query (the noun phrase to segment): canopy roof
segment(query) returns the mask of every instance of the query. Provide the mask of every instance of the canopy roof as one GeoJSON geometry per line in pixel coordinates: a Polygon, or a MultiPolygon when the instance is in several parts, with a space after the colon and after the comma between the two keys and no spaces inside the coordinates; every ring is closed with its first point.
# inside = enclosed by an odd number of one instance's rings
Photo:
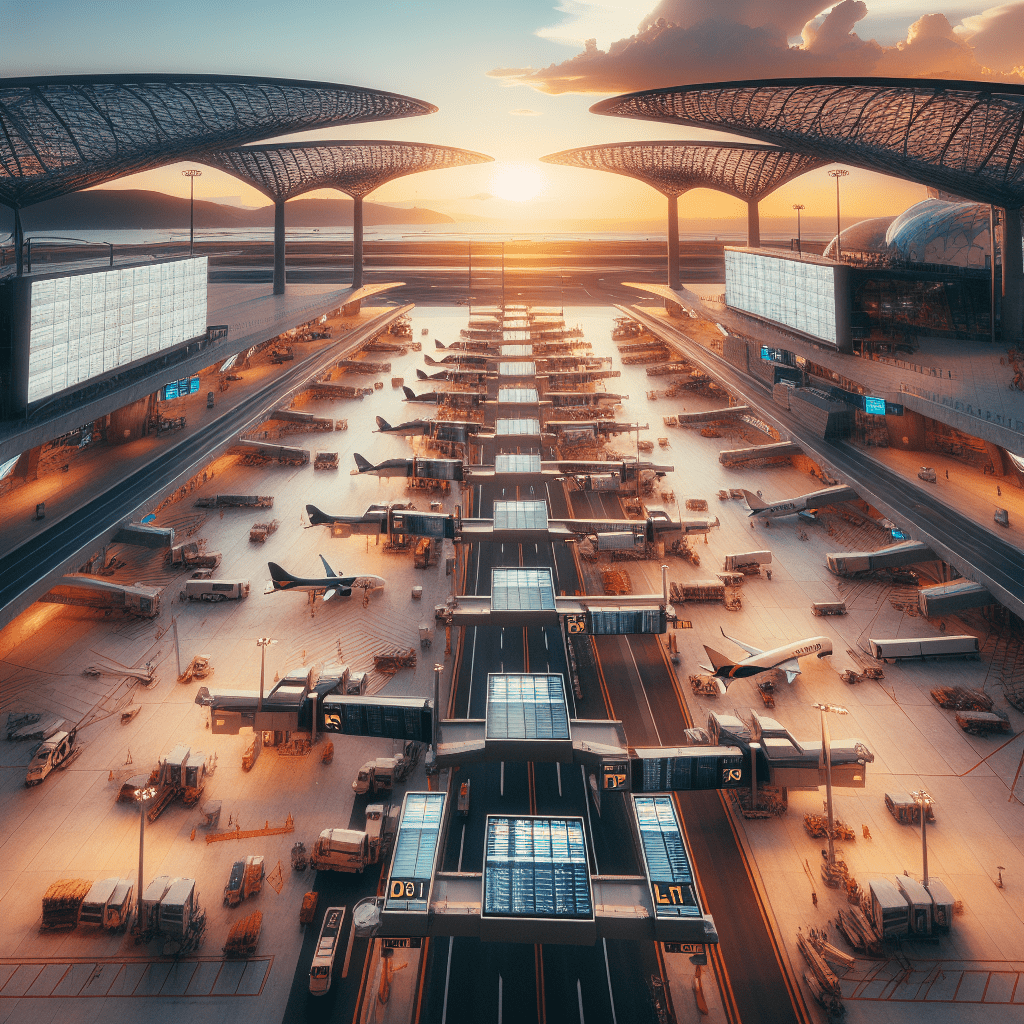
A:
{"type": "Polygon", "coordinates": [[[286,200],[318,188],[336,188],[354,197],[365,196],[389,180],[411,173],[492,161],[490,156],[456,148],[419,143],[381,141],[317,141],[305,143],[288,143],[248,146],[208,153],[201,158],[203,162],[241,178],[274,200],[286,200]]]}
{"type": "Polygon", "coordinates": [[[703,84],[651,90],[609,98],[590,107],[592,112],[719,130],[753,138],[829,161],[874,170],[942,189],[976,201],[1017,209],[1024,204],[1024,86],[997,83],[916,79],[841,78],[833,79],[792,79],[703,84]]]}
{"type": "Polygon", "coordinates": [[[611,144],[570,150],[542,157],[543,162],[608,171],[640,179],[668,196],[677,196],[695,188],[708,188],[724,192],[744,200],[758,200],[792,178],[827,163],[824,159],[771,146],[743,143],[658,141],[611,144]]]}
{"type": "Polygon", "coordinates": [[[329,83],[214,75],[164,75],[109,75],[0,79],[0,203],[19,208],[183,159],[198,157],[202,152],[313,129],[434,113],[436,106],[406,96],[370,89],[329,83]]]}

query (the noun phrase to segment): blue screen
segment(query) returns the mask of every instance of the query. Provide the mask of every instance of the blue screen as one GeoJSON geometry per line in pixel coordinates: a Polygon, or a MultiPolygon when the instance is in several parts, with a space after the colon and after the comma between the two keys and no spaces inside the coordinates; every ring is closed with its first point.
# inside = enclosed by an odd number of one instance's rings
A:
{"type": "Polygon", "coordinates": [[[884,399],[865,397],[865,412],[869,414],[878,415],[884,415],[886,411],[886,404],[884,399]]]}

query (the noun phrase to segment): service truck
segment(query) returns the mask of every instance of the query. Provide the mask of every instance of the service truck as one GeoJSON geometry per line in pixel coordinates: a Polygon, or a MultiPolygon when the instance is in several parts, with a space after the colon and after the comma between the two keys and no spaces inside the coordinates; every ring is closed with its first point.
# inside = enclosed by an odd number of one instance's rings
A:
{"type": "Polygon", "coordinates": [[[234,907],[249,897],[257,894],[261,891],[265,875],[265,868],[264,857],[260,855],[251,855],[243,859],[234,862],[231,869],[228,882],[224,889],[224,905],[234,907]]]}
{"type": "Polygon", "coordinates": [[[214,602],[219,602],[227,600],[239,600],[247,598],[250,592],[250,580],[234,580],[194,579],[186,582],[179,596],[179,600],[214,602]]]}
{"type": "Polygon", "coordinates": [[[111,931],[125,931],[129,924],[134,904],[134,882],[130,879],[116,877],[99,880],[94,883],[85,897],[80,907],[78,921],[81,926],[93,926],[111,931]]]}
{"type": "Polygon", "coordinates": [[[739,553],[732,553],[725,556],[723,568],[726,571],[736,571],[749,566],[760,567],[761,565],[772,564],[772,555],[771,551],[762,550],[739,553]]]}
{"type": "Polygon", "coordinates": [[[25,784],[28,788],[39,785],[52,770],[66,768],[82,751],[81,745],[76,746],[77,727],[67,731],[59,731],[42,742],[36,749],[27,770],[25,784]]]}
{"type": "Polygon", "coordinates": [[[310,858],[310,866],[316,870],[330,870],[351,873],[362,872],[366,866],[377,863],[387,854],[397,823],[389,805],[371,804],[366,808],[366,831],[336,828],[323,830],[314,844],[310,858]]]}
{"type": "Polygon", "coordinates": [[[395,784],[403,781],[411,772],[417,759],[415,745],[411,742],[405,744],[404,753],[387,757],[379,757],[367,762],[358,770],[356,778],[352,783],[353,792],[357,795],[363,795],[369,792],[390,794],[395,784]]]}

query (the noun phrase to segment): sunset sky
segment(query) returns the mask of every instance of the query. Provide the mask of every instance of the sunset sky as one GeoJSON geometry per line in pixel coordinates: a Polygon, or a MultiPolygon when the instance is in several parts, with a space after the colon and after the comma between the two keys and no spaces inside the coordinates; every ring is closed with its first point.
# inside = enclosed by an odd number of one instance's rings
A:
{"type": "MultiPolygon", "coordinates": [[[[845,0],[837,5],[806,0],[519,0],[511,4],[482,0],[308,0],[299,5],[261,0],[216,0],[211,4],[170,4],[157,0],[2,0],[4,76],[144,71],[241,74],[340,82],[409,94],[441,107],[435,115],[316,133],[305,138],[396,139],[458,146],[490,154],[497,164],[410,176],[381,187],[372,200],[429,207],[451,215],[505,219],[512,229],[552,220],[661,220],[665,201],[650,188],[620,176],[537,164],[543,154],[578,146],[643,139],[715,138],[714,133],[593,115],[587,109],[603,96],[638,89],[694,82],[807,75],[864,75],[1024,79],[1024,0],[1000,5],[942,0],[845,0]]],[[[844,181],[844,222],[899,211],[925,195],[920,186],[856,170],[844,181]]],[[[805,203],[807,216],[834,214],[833,182],[821,168],[785,186],[761,203],[762,217],[791,216],[793,202],[805,203]]],[[[742,204],[721,194],[699,189],[680,198],[680,219],[743,217],[742,204]]],[[[246,205],[265,205],[265,198],[229,176],[204,168],[196,198],[236,198],[246,205]]],[[[181,165],[112,182],[111,188],[149,188],[187,196],[181,165]]]]}

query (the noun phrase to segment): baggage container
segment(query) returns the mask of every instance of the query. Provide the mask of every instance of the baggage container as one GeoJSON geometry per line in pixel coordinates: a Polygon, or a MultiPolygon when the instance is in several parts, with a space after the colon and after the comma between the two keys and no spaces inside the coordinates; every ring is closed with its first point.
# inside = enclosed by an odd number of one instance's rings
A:
{"type": "Polygon", "coordinates": [[[941,880],[931,877],[928,881],[927,889],[932,899],[932,928],[934,932],[947,933],[951,930],[954,911],[954,900],[948,889],[941,880]]]}
{"type": "Polygon", "coordinates": [[[895,937],[907,935],[909,930],[910,908],[905,898],[891,878],[872,879],[868,884],[868,893],[869,915],[876,931],[883,938],[895,937]]]}
{"type": "Polygon", "coordinates": [[[927,936],[931,934],[933,913],[932,906],[932,897],[922,884],[907,876],[897,876],[895,880],[908,905],[909,911],[909,930],[912,935],[921,936],[927,936]]]}

